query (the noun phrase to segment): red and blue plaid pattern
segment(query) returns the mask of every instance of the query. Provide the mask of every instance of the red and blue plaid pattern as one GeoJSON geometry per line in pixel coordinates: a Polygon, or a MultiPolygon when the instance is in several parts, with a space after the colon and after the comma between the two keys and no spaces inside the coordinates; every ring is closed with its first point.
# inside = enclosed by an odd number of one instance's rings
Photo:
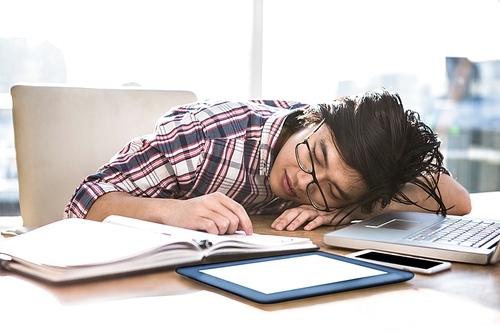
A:
{"type": "Polygon", "coordinates": [[[290,207],[293,203],[279,199],[271,191],[268,178],[273,162],[273,151],[286,116],[298,109],[307,107],[306,104],[283,101],[259,101],[247,102],[200,102],[173,108],[158,120],[153,134],[134,139],[95,174],[88,176],[76,191],[65,211],[65,217],[84,217],[96,199],[108,192],[117,191],[127,192],[135,196],[163,198],[181,198],[186,199],[220,191],[243,205],[250,214],[265,214],[276,213],[290,207]]]}

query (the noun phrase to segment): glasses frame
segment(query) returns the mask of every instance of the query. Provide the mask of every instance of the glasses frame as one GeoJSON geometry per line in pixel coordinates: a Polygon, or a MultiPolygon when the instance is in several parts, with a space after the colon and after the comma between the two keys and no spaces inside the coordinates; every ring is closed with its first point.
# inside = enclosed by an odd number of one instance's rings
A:
{"type": "Polygon", "coordinates": [[[311,175],[313,179],[306,187],[306,191],[310,202],[312,206],[316,209],[320,211],[331,212],[329,207],[325,196],[316,177],[315,168],[313,160],[313,156],[308,141],[311,136],[318,131],[325,121],[324,118],[318,125],[310,134],[306,136],[302,142],[298,143],[295,147],[295,153],[297,162],[301,170],[307,174],[311,175]],[[303,144],[306,145],[310,158],[311,162],[312,170],[308,170],[301,162],[299,156],[299,146],[303,144]],[[326,208],[322,208],[318,206],[318,205],[312,197],[310,190],[310,185],[315,184],[318,188],[323,199],[326,208]]]}

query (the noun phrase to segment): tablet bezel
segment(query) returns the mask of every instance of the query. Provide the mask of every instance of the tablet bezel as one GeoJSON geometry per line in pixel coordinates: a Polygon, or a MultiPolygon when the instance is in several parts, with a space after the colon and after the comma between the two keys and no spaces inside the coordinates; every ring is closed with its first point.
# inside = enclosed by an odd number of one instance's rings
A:
{"type": "Polygon", "coordinates": [[[228,292],[258,303],[266,304],[275,303],[310,297],[336,293],[383,285],[406,281],[414,277],[413,273],[379,265],[320,251],[278,256],[255,259],[251,259],[212,264],[206,264],[179,268],[175,270],[179,274],[228,292]],[[274,260],[278,260],[295,257],[310,256],[312,255],[320,255],[334,260],[338,260],[353,264],[370,268],[384,272],[385,274],[378,275],[331,283],[267,294],[234,283],[202,272],[204,270],[215,268],[247,264],[274,260]]]}

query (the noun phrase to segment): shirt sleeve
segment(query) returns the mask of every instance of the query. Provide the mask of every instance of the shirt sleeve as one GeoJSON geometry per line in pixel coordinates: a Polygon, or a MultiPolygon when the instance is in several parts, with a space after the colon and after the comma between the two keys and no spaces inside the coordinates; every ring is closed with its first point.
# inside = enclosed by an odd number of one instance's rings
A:
{"type": "Polygon", "coordinates": [[[171,110],[158,121],[153,134],[135,139],[129,143],[105,165],[100,168],[96,174],[88,176],[78,188],[66,208],[65,213],[66,218],[73,217],[84,218],[92,205],[98,198],[107,193],[117,191],[125,192],[135,196],[147,197],[174,198],[180,197],[189,190],[196,177],[196,173],[200,163],[205,141],[202,127],[190,111],[189,107],[182,106],[171,110]]]}

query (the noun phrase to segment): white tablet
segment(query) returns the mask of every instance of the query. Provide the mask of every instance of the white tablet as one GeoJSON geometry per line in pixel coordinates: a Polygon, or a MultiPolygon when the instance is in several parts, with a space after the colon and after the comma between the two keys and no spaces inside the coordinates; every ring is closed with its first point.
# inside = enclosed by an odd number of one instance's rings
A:
{"type": "Polygon", "coordinates": [[[259,303],[273,303],[370,287],[405,281],[414,277],[413,273],[373,264],[320,251],[264,258],[178,268],[176,272],[182,275],[218,288],[259,303]]]}

